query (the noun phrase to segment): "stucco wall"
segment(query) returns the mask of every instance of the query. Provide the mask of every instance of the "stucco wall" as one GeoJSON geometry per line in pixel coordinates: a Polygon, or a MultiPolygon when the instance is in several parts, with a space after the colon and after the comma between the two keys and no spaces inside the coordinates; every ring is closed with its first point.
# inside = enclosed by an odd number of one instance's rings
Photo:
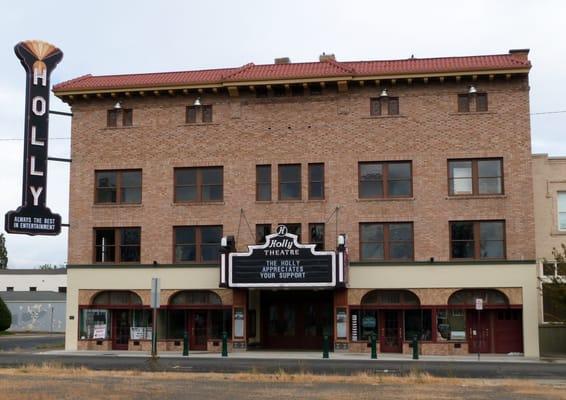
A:
{"type": "Polygon", "coordinates": [[[558,231],[558,223],[557,194],[560,191],[566,191],[566,158],[562,157],[550,157],[546,154],[534,154],[533,159],[534,210],[535,222],[536,254],[539,259],[543,258],[552,259],[552,250],[554,246],[559,249],[562,243],[566,244],[566,231],[558,231]]]}
{"type": "Polygon", "coordinates": [[[6,301],[6,304],[12,315],[12,323],[8,331],[14,332],[65,332],[66,302],[38,302],[6,301]]]}

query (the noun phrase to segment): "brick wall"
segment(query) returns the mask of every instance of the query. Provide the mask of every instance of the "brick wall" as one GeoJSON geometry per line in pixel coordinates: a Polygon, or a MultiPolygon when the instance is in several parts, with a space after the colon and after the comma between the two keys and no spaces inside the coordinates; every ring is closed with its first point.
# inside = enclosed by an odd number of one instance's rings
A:
{"type": "MultiPolygon", "coordinates": [[[[252,234],[243,219],[239,228],[238,247],[242,249],[253,241],[255,223],[302,223],[303,235],[307,232],[308,223],[326,222],[335,208],[339,206],[338,231],[348,233],[351,261],[359,260],[358,227],[360,222],[414,221],[414,259],[427,261],[431,256],[440,261],[449,259],[449,220],[506,219],[507,259],[535,259],[528,89],[527,78],[514,77],[510,79],[480,80],[473,84],[489,94],[489,113],[457,114],[457,93],[465,92],[470,82],[399,83],[389,87],[389,95],[400,98],[400,116],[369,117],[369,99],[380,93],[376,86],[353,86],[344,94],[330,87],[320,96],[257,99],[249,92],[234,98],[222,93],[200,95],[202,104],[214,104],[213,124],[185,125],[185,107],[193,102],[196,96],[153,96],[121,98],[122,108],[134,108],[134,127],[106,129],[106,110],[111,108],[117,99],[81,99],[73,103],[69,254],[69,264],[90,264],[93,260],[93,227],[142,226],[142,263],[171,263],[173,259],[173,225],[222,225],[224,234],[237,235],[241,208],[252,228],[252,234]],[[504,161],[505,195],[482,198],[448,199],[447,158],[502,157],[504,161]],[[400,200],[358,200],[358,161],[411,160],[413,164],[413,198],[400,200]],[[175,204],[173,200],[173,171],[174,167],[220,165],[224,167],[224,202],[211,204],[175,204]],[[94,205],[94,170],[123,168],[143,168],[143,204],[126,206],[94,205]],[[302,201],[277,201],[277,165],[281,163],[302,163],[302,201]],[[325,201],[308,201],[308,163],[325,162],[325,201]],[[272,164],[272,203],[255,202],[255,168],[256,164],[272,164]]],[[[326,226],[326,248],[335,247],[336,221],[333,216],[326,226]]]]}

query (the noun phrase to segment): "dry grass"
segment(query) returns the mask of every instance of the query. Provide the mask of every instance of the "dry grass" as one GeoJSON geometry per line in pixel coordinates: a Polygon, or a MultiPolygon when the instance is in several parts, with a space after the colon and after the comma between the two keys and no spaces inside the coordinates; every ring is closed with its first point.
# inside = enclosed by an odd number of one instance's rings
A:
{"type": "Polygon", "coordinates": [[[179,394],[185,393],[188,387],[206,394],[209,399],[223,399],[226,393],[236,393],[234,399],[302,398],[307,399],[371,399],[379,391],[380,399],[397,398],[430,399],[498,399],[502,396],[508,399],[566,399],[566,381],[550,384],[526,380],[500,380],[441,378],[416,370],[404,376],[368,373],[361,373],[351,376],[325,375],[315,375],[305,372],[292,374],[282,370],[272,374],[265,374],[256,372],[228,374],[216,373],[161,372],[129,371],[96,371],[83,367],[67,367],[59,363],[52,362],[9,369],[0,369],[0,397],[4,400],[20,400],[29,399],[40,400],[63,399],[95,399],[144,398],[148,393],[163,399],[176,399],[179,394]]]}

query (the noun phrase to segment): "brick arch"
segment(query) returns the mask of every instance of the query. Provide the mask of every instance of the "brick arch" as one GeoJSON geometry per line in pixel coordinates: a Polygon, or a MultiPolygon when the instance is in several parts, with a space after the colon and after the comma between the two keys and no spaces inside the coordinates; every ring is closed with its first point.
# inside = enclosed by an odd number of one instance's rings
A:
{"type": "MultiPolygon", "coordinates": [[[[201,289],[213,292],[220,297],[222,305],[233,305],[233,294],[231,289],[201,289]]],[[[181,291],[188,290],[202,290],[200,289],[162,289],[161,292],[161,299],[160,297],[161,304],[165,305],[170,304],[171,297],[177,293],[181,291]]]]}
{"type": "Polygon", "coordinates": [[[180,303],[177,305],[222,305],[222,298],[218,294],[211,290],[193,289],[195,290],[178,290],[173,293],[169,295],[168,301],[168,305],[177,298],[184,295],[190,300],[185,303],[180,303]],[[195,299],[190,299],[191,295],[195,295],[195,299]]]}
{"type": "Polygon", "coordinates": [[[143,305],[143,298],[137,293],[133,290],[100,290],[93,293],[90,297],[89,304],[94,306],[96,301],[100,296],[99,305],[143,305]],[[128,299],[129,301],[121,303],[122,302],[115,302],[116,299],[112,299],[112,295],[119,295],[123,296],[124,300],[128,299]],[[103,295],[107,296],[107,299],[102,298],[103,295]]]}
{"type": "Polygon", "coordinates": [[[364,305],[373,305],[377,306],[392,305],[403,305],[420,306],[421,303],[418,295],[411,291],[406,289],[376,289],[368,291],[361,299],[359,304],[364,305]]]}
{"type": "Polygon", "coordinates": [[[414,290],[410,289],[378,289],[372,288],[374,289],[349,289],[347,294],[348,298],[348,305],[362,305],[362,299],[371,292],[378,290],[381,291],[401,291],[410,293],[415,296],[418,300],[420,304],[424,304],[418,292],[414,290]]]}

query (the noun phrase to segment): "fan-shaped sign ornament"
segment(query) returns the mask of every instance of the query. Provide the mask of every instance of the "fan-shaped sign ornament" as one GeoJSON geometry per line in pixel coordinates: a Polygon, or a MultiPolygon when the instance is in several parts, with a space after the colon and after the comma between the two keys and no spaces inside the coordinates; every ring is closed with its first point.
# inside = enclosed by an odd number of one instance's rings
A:
{"type": "Polygon", "coordinates": [[[56,235],[60,233],[61,225],[61,216],[53,213],[46,205],[47,183],[48,129],[50,75],[62,58],[63,54],[60,49],[46,42],[34,40],[20,42],[14,48],[16,55],[26,71],[25,131],[23,174],[22,205],[15,211],[9,211],[5,217],[5,231],[11,233],[34,235],[56,235]]]}

